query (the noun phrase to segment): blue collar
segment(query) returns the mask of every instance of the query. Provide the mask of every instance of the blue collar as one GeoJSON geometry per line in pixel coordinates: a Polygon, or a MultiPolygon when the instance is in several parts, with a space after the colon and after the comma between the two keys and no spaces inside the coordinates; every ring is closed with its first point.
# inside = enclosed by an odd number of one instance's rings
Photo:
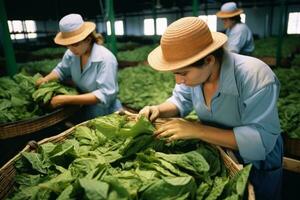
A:
{"type": "Polygon", "coordinates": [[[94,43],[91,51],[90,60],[92,62],[100,62],[104,60],[103,56],[101,52],[103,51],[103,46],[99,45],[95,43],[94,43]]]}
{"type": "Polygon", "coordinates": [[[224,53],[222,62],[221,66],[220,83],[220,92],[223,93],[235,95],[235,96],[239,96],[239,95],[236,82],[235,73],[235,61],[233,55],[235,55],[231,53],[225,50],[224,49],[224,53]]]}

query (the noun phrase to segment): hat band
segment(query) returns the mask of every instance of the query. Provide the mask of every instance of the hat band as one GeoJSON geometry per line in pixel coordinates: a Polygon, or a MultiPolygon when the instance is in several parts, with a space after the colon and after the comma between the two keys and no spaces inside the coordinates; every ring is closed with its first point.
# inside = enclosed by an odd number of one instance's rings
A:
{"type": "Polygon", "coordinates": [[[229,11],[221,11],[222,13],[227,14],[233,14],[239,11],[238,8],[237,10],[229,11]]]}
{"type": "Polygon", "coordinates": [[[79,28],[73,31],[69,32],[61,32],[63,38],[68,38],[81,34],[84,30],[84,22],[79,28]]]}

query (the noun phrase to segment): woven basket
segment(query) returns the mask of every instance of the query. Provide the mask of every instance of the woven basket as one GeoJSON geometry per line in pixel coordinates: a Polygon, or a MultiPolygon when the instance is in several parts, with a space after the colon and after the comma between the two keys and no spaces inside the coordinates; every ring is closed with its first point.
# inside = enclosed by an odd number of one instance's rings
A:
{"type": "MultiPolygon", "coordinates": [[[[3,199],[8,196],[12,189],[14,184],[14,179],[16,172],[15,168],[14,167],[14,163],[21,157],[21,153],[24,152],[28,152],[33,150],[36,149],[36,146],[39,145],[49,142],[55,143],[63,141],[71,134],[73,130],[77,128],[79,126],[84,125],[88,122],[84,122],[82,123],[77,125],[65,131],[58,135],[48,138],[46,138],[38,142],[39,143],[29,142],[23,150],[5,164],[0,170],[0,199],[3,199]]],[[[232,176],[236,174],[241,168],[227,155],[223,149],[217,146],[215,147],[219,150],[222,160],[223,160],[226,167],[229,171],[229,175],[232,176]]],[[[249,182],[247,190],[248,196],[248,200],[255,200],[254,190],[252,185],[249,182]]],[[[170,119],[160,119],[155,122],[155,126],[158,127],[163,123],[172,119],[173,118],[168,118],[170,119]]],[[[130,116],[134,117],[137,115],[133,114],[130,114],[130,116]]],[[[128,112],[125,113],[128,114],[128,112]]]]}
{"type": "Polygon", "coordinates": [[[283,134],[284,144],[284,148],[285,154],[289,156],[293,156],[300,157],[300,139],[293,139],[288,137],[287,134],[283,134]]]}
{"type": "Polygon", "coordinates": [[[27,134],[35,132],[51,126],[58,123],[74,114],[79,108],[74,106],[70,106],[72,107],[64,107],[47,114],[34,119],[25,120],[14,122],[2,124],[0,124],[0,139],[3,139],[10,138],[27,134]]]}

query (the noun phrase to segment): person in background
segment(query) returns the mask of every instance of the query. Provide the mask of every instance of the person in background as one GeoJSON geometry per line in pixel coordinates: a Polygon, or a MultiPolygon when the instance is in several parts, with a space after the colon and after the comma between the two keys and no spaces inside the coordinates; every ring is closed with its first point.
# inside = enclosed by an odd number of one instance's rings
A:
{"type": "Polygon", "coordinates": [[[84,105],[82,111],[81,116],[82,120],[86,120],[94,118],[94,117],[106,115],[121,109],[121,104],[117,97],[118,90],[117,73],[117,68],[118,64],[114,55],[102,45],[103,39],[101,34],[97,34],[95,30],[96,26],[94,22],[84,22],[80,14],[70,14],[65,16],[60,20],[59,25],[60,32],[59,32],[54,39],[54,43],[67,47],[67,49],[60,63],[55,67],[53,71],[46,76],[37,80],[36,84],[39,85],[49,81],[56,80],[62,81],[70,78],[75,85],[80,90],[81,94],[77,95],[59,95],[52,98],[50,104],[54,108],[66,105],[84,105]]]}
{"type": "Polygon", "coordinates": [[[166,117],[185,116],[194,109],[200,121],[192,122],[182,119],[176,119],[163,124],[155,133],[156,138],[164,138],[168,141],[180,140],[197,139],[233,150],[241,164],[253,164],[250,175],[250,180],[254,187],[255,194],[257,200],[279,199],[281,190],[283,145],[277,107],[277,102],[280,88],[280,84],[276,76],[266,64],[255,58],[232,53],[223,48],[228,38],[225,34],[217,32],[211,32],[204,21],[196,17],[185,17],[174,22],[168,26],[160,41],[160,45],[148,55],[149,65],[156,70],[174,72],[176,83],[172,96],[163,103],[158,105],[146,106],[139,112],[139,117],[143,115],[152,121],[160,117],[166,117]]]}
{"type": "Polygon", "coordinates": [[[241,19],[240,14],[244,12],[243,11],[242,9],[238,9],[236,3],[234,2],[230,2],[223,4],[220,11],[216,13],[217,17],[222,19],[224,24],[224,28],[226,29],[226,34],[228,37],[227,47],[229,51],[245,55],[251,55],[251,54],[254,50],[254,45],[253,36],[251,31],[247,25],[241,22],[241,19]]]}

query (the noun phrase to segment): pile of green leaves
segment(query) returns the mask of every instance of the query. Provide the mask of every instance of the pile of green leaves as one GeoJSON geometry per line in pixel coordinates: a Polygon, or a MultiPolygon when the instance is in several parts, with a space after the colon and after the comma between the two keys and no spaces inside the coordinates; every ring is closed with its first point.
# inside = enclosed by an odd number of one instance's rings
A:
{"type": "Polygon", "coordinates": [[[42,112],[38,105],[34,103],[33,98],[32,100],[32,95],[35,90],[35,83],[37,79],[41,77],[41,75],[37,74],[33,77],[24,75],[20,73],[11,78],[9,77],[1,77],[0,80],[0,123],[4,123],[9,122],[33,118],[38,116],[42,114],[42,112]]]}
{"type": "MultiPolygon", "coordinates": [[[[269,37],[267,38],[266,38],[255,40],[255,49],[253,53],[253,56],[258,57],[270,56],[271,57],[276,57],[277,48],[278,38],[276,37],[269,37]]],[[[282,45],[282,57],[287,57],[293,53],[296,49],[296,48],[300,47],[300,40],[299,36],[287,36],[283,38],[282,45]]]]}
{"type": "Polygon", "coordinates": [[[34,101],[38,103],[47,104],[51,100],[53,96],[60,95],[66,95],[71,94],[69,95],[74,95],[78,94],[77,90],[75,88],[66,86],[61,84],[61,83],[54,81],[46,83],[45,83],[41,85],[40,86],[32,95],[34,101]]]}
{"type": "Polygon", "coordinates": [[[278,68],[274,70],[281,83],[280,96],[278,102],[278,106],[280,122],[284,133],[288,135],[288,137],[296,139],[300,139],[300,103],[299,98],[300,100],[300,88],[297,86],[300,85],[300,72],[298,68],[292,68],[288,69],[282,68],[278,68]]]}
{"type": "Polygon", "coordinates": [[[32,55],[37,56],[51,57],[55,56],[58,57],[62,57],[65,52],[67,49],[64,47],[54,47],[52,48],[44,48],[34,51],[31,52],[32,55]]]}
{"type": "Polygon", "coordinates": [[[123,61],[137,62],[146,61],[147,59],[148,54],[158,45],[148,45],[146,46],[140,47],[133,50],[121,51],[117,53],[117,56],[118,60],[123,61]]]}
{"type": "Polygon", "coordinates": [[[135,67],[131,67],[121,70],[118,74],[120,91],[119,92],[119,97],[122,103],[127,106],[133,109],[138,110],[142,108],[147,105],[155,105],[164,102],[167,98],[171,96],[173,89],[175,85],[174,74],[170,73],[163,72],[163,73],[153,70],[150,66],[146,65],[140,65],[135,67]]]}
{"type": "Polygon", "coordinates": [[[21,73],[32,75],[38,73],[43,74],[41,75],[46,75],[50,73],[57,65],[60,61],[62,59],[55,59],[51,60],[45,59],[47,60],[29,62],[18,64],[19,70],[20,68],[21,73]]]}
{"type": "Polygon", "coordinates": [[[217,150],[211,146],[197,141],[180,141],[169,144],[154,139],[152,135],[154,128],[148,120],[141,118],[136,122],[131,120],[126,116],[112,115],[90,120],[86,125],[78,126],[67,139],[59,143],[47,143],[40,145],[36,152],[25,152],[15,165],[17,172],[13,192],[8,199],[56,199],[60,200],[67,199],[105,199],[109,200],[118,199],[147,199],[151,200],[184,199],[242,199],[251,166],[247,166],[233,178],[229,178],[223,163],[217,150]]]}
{"type": "Polygon", "coordinates": [[[19,73],[12,77],[0,77],[0,124],[9,122],[13,122],[21,120],[33,119],[33,118],[44,115],[45,113],[50,112],[42,106],[48,103],[50,99],[54,96],[58,94],[77,94],[76,89],[68,87],[56,82],[51,82],[41,85],[40,88],[36,88],[35,83],[38,78],[43,77],[39,74],[35,74],[34,76],[28,76],[21,73],[19,73]]]}

